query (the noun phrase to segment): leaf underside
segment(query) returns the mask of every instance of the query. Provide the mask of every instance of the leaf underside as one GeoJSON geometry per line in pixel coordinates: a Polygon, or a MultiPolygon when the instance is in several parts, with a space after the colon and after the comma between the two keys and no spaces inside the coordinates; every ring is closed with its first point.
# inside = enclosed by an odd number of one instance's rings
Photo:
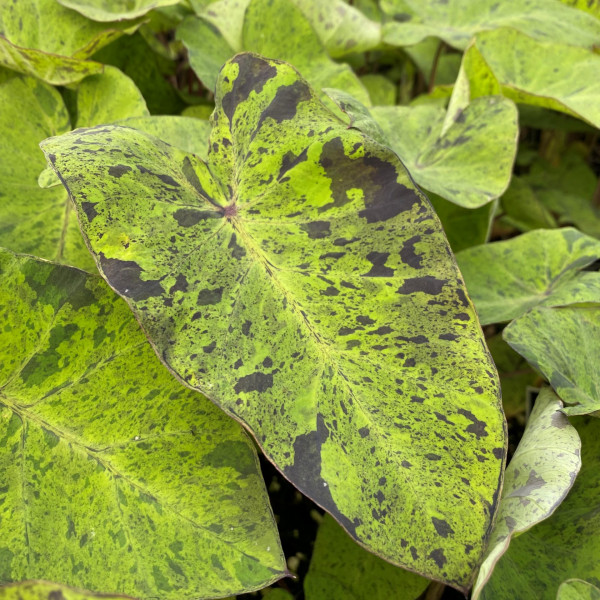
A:
{"type": "Polygon", "coordinates": [[[321,103],[305,81],[288,64],[242,53],[224,65],[218,80],[208,164],[142,133],[113,126],[82,130],[44,142],[43,149],[75,201],[83,229],[105,279],[127,300],[163,361],[188,385],[200,390],[252,431],[265,453],[290,481],[334,516],[357,541],[387,560],[466,590],[480,559],[497,501],[505,449],[505,435],[496,372],[483,343],[480,328],[439,223],[431,207],[394,154],[359,131],[348,128],[321,103]]]}

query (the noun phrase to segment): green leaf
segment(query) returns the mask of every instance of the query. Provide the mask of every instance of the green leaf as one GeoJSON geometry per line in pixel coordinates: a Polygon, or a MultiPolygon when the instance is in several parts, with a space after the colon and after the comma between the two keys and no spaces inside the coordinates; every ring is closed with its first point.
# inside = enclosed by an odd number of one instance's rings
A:
{"type": "Polygon", "coordinates": [[[552,306],[597,301],[596,293],[600,282],[600,274],[591,272],[579,273],[579,271],[600,258],[600,242],[571,228],[555,230],[535,230],[505,241],[496,242],[464,250],[457,255],[457,260],[482,324],[496,323],[512,320],[536,305],[552,306]]]}
{"type": "Polygon", "coordinates": [[[600,56],[585,49],[555,42],[541,42],[512,29],[500,29],[479,34],[464,55],[463,64],[472,88],[471,97],[493,93],[500,89],[502,94],[518,103],[531,104],[560,111],[578,117],[596,127],[600,127],[600,79],[596,76],[600,69],[600,56]]]}
{"type": "Polygon", "coordinates": [[[204,160],[208,158],[208,142],[211,129],[211,122],[196,118],[180,116],[151,116],[147,117],[135,117],[121,121],[119,125],[133,128],[150,134],[170,144],[187,152],[195,154],[204,160]]]}
{"type": "Polygon", "coordinates": [[[38,143],[47,137],[64,133],[70,130],[69,118],[60,94],[52,87],[36,79],[16,75],[0,85],[0,129],[4,132],[0,141],[0,244],[16,251],[28,253],[87,269],[95,269],[94,264],[84,244],[71,203],[62,187],[43,189],[38,186],[38,178],[46,165],[43,153],[39,149],[38,143]]]}
{"type": "Polygon", "coordinates": [[[115,66],[132,79],[142,93],[150,113],[160,115],[179,114],[185,105],[172,85],[164,77],[175,73],[175,63],[154,52],[140,33],[129,36],[125,35],[93,55],[93,59],[105,64],[109,64],[115,66]]]}
{"type": "Polygon", "coordinates": [[[555,511],[570,490],[581,467],[581,442],[576,430],[561,411],[563,405],[559,398],[548,388],[544,388],[538,396],[524,433],[505,473],[504,484],[496,522],[490,537],[485,559],[480,569],[472,594],[472,600],[477,600],[485,583],[489,580],[495,565],[508,548],[512,538],[522,533],[548,517],[555,511]]]}
{"type": "Polygon", "coordinates": [[[383,75],[373,73],[369,73],[360,77],[360,81],[366,89],[374,106],[385,105],[395,105],[397,92],[396,85],[387,77],[383,75]]]}
{"type": "Polygon", "coordinates": [[[555,600],[559,587],[565,579],[578,578],[596,583],[600,581],[600,512],[598,508],[598,491],[600,487],[600,420],[590,417],[581,417],[572,420],[581,439],[582,445],[581,455],[582,467],[571,491],[552,516],[512,540],[508,550],[497,564],[490,580],[484,588],[480,597],[484,600],[514,600],[520,598],[543,600],[555,600]]]}
{"type": "Polygon", "coordinates": [[[539,387],[540,378],[528,364],[525,359],[512,349],[503,339],[501,332],[485,340],[499,373],[501,383],[503,408],[507,418],[524,416],[526,412],[526,404],[528,388],[539,387]]]}
{"type": "Polygon", "coordinates": [[[323,90],[327,95],[347,117],[349,122],[349,127],[353,127],[358,129],[383,145],[387,145],[387,139],[378,123],[373,118],[368,108],[344,91],[331,88],[324,88],[323,90]]]}
{"type": "MultiPolygon", "coordinates": [[[[367,92],[349,66],[332,61],[328,56],[312,26],[299,9],[290,0],[251,0],[245,12],[240,48],[232,47],[223,33],[202,18],[190,17],[177,28],[177,36],[188,48],[191,66],[201,80],[210,90],[214,90],[218,73],[223,63],[241,49],[251,51],[267,56],[276,56],[293,64],[315,88],[331,87],[341,89],[353,96],[366,105],[371,104],[367,92]]],[[[216,14],[222,3],[214,3],[206,11],[216,14]]]]}
{"type": "Polygon", "coordinates": [[[460,206],[442,198],[433,193],[429,192],[427,194],[443,226],[447,238],[452,249],[455,253],[470,247],[486,243],[488,240],[497,207],[497,202],[491,202],[479,208],[471,209],[460,206]]]}
{"type": "MultiPolygon", "coordinates": [[[[386,43],[403,46],[410,46],[430,36],[440,38],[453,47],[464,50],[473,36],[478,33],[503,27],[510,28],[541,40],[581,46],[592,48],[597,43],[600,36],[600,22],[591,16],[563,5],[557,0],[480,0],[449,0],[442,2],[438,0],[381,0],[382,8],[393,20],[383,27],[383,38],[386,43]]],[[[507,53],[513,49],[506,48],[507,53]]]]}
{"type": "Polygon", "coordinates": [[[557,593],[556,600],[600,600],[600,589],[588,582],[577,579],[569,579],[562,583],[559,588],[557,593]]]}
{"type": "Polygon", "coordinates": [[[58,584],[40,581],[34,581],[8,585],[4,586],[0,586],[0,600],[93,600],[102,598],[104,600],[122,600],[125,596],[112,596],[77,590],[58,584]]]}
{"type": "MultiPolygon", "coordinates": [[[[556,308],[540,307],[531,310],[508,325],[503,332],[504,339],[531,364],[543,374],[566,404],[564,412],[570,415],[581,415],[600,411],[600,379],[598,369],[598,358],[600,354],[600,304],[583,304],[556,308]]],[[[586,290],[596,303],[600,297],[600,273],[587,273],[596,276],[586,290]]]]}
{"type": "Polygon", "coordinates": [[[367,552],[353,541],[331,516],[326,515],[319,528],[309,569],[304,582],[304,591],[306,600],[388,600],[397,596],[399,590],[402,590],[402,600],[413,600],[419,597],[431,582],[427,579],[394,566],[367,552]]]}
{"type": "Polygon", "coordinates": [[[383,130],[391,147],[400,157],[418,184],[448,200],[466,208],[478,208],[502,195],[509,183],[516,151],[518,132],[516,108],[512,102],[497,96],[476,99],[453,117],[451,125],[443,132],[446,109],[433,105],[378,107],[372,109],[371,113],[383,130]]]}
{"type": "Polygon", "coordinates": [[[310,22],[321,42],[331,57],[338,58],[350,53],[360,53],[374,49],[381,44],[381,24],[368,18],[358,9],[341,0],[329,0],[325,3],[320,0],[291,0],[310,22]]]}
{"type": "Polygon", "coordinates": [[[503,214],[502,218],[503,222],[523,232],[529,231],[535,229],[556,228],[557,224],[555,219],[550,211],[538,197],[532,186],[528,184],[526,177],[513,177],[509,187],[501,199],[501,205],[503,210],[503,214]]]}
{"type": "Polygon", "coordinates": [[[228,44],[236,53],[243,49],[243,29],[245,12],[251,0],[217,0],[219,1],[213,2],[202,11],[197,13],[206,21],[214,26],[221,34],[228,44]]]}
{"type": "Polygon", "coordinates": [[[139,26],[139,22],[109,23],[93,23],[79,14],[60,5],[54,0],[18,0],[18,2],[0,2],[0,65],[13,69],[22,73],[35,76],[51,84],[60,85],[76,82],[90,75],[101,73],[103,69],[102,64],[85,60],[98,50],[125,33],[132,33],[139,26]]]}
{"type": "Polygon", "coordinates": [[[561,0],[563,3],[589,13],[600,19],[600,0],[561,0]]]}
{"type": "Polygon", "coordinates": [[[285,575],[285,565],[253,445],[241,428],[195,391],[185,388],[160,364],[128,308],[99,278],[71,268],[0,251],[0,314],[4,315],[0,362],[0,479],[4,484],[0,491],[0,583],[41,578],[92,591],[167,599],[208,598],[257,589],[285,575]]]}
{"type": "Polygon", "coordinates": [[[146,13],[155,8],[176,4],[181,0],[57,0],[60,4],[69,9],[76,11],[85,17],[94,21],[106,22],[109,21],[118,21],[126,19],[133,19],[144,16],[146,13]]]}
{"type": "Polygon", "coordinates": [[[562,156],[559,164],[551,164],[539,158],[532,164],[529,173],[523,177],[534,193],[539,202],[548,209],[559,216],[559,222],[563,224],[575,224],[582,232],[600,238],[600,211],[593,203],[594,194],[598,183],[598,178],[582,156],[570,149],[562,156]]]}
{"type": "Polygon", "coordinates": [[[77,203],[83,229],[105,277],[131,306],[163,360],[188,384],[200,390],[253,431],[265,453],[296,486],[332,514],[360,543],[389,560],[466,590],[483,551],[483,539],[493,516],[502,470],[505,440],[496,376],[473,311],[435,214],[394,154],[357,130],[349,129],[328,110],[294,69],[283,63],[241,53],[223,67],[218,85],[208,164],[133,130],[107,127],[79,131],[44,142],[44,149],[77,203]]]}
{"type": "Polygon", "coordinates": [[[77,96],[77,127],[87,127],[116,121],[130,117],[143,117],[149,115],[144,98],[133,81],[118,69],[107,65],[102,74],[89,77],[79,84],[77,96]]]}

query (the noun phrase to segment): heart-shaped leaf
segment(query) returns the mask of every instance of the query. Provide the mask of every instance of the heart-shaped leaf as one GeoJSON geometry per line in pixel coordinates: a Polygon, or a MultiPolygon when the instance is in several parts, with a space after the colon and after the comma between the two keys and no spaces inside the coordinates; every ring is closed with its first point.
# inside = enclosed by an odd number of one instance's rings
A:
{"type": "Polygon", "coordinates": [[[358,541],[384,558],[466,590],[483,551],[484,540],[495,511],[505,448],[504,420],[499,403],[497,379],[476,318],[436,216],[394,153],[357,130],[350,129],[323,105],[305,81],[288,64],[242,53],[224,66],[218,84],[208,164],[141,133],[113,126],[82,130],[43,142],[43,148],[77,205],[84,232],[106,279],[129,302],[162,359],[185,383],[202,391],[252,430],[265,453],[294,484],[332,514],[358,541]]]}
{"type": "Polygon", "coordinates": [[[461,71],[467,77],[471,90],[471,98],[483,95],[501,93],[519,103],[530,104],[563,112],[577,117],[596,127],[600,127],[600,79],[596,76],[600,69],[600,55],[586,49],[550,41],[542,42],[513,29],[505,28],[478,34],[463,56],[461,71]]]}
{"type": "Polygon", "coordinates": [[[498,516],[492,532],[484,561],[480,569],[473,591],[472,600],[477,600],[483,587],[490,577],[495,565],[508,548],[511,538],[522,533],[548,517],[554,512],[570,490],[581,467],[581,442],[576,430],[561,411],[563,404],[549,388],[544,388],[538,396],[521,441],[506,470],[498,516]]]}
{"type": "Polygon", "coordinates": [[[395,597],[401,589],[402,600],[414,600],[420,596],[431,582],[427,579],[405,570],[398,568],[367,552],[353,541],[330,516],[326,515],[319,527],[309,570],[304,581],[304,593],[307,600],[388,600],[395,597]]]}
{"type": "Polygon", "coordinates": [[[499,197],[505,190],[509,183],[517,147],[518,129],[517,111],[513,102],[498,96],[476,98],[462,110],[458,111],[446,128],[447,113],[444,108],[434,105],[375,107],[370,111],[383,130],[391,147],[402,159],[418,184],[448,200],[467,208],[478,208],[499,197]]]}
{"type": "Polygon", "coordinates": [[[285,575],[285,565],[253,445],[240,426],[228,418],[201,395],[180,385],[157,359],[127,307],[98,277],[70,268],[0,250],[0,311],[3,321],[0,352],[0,583],[42,579],[97,592],[169,599],[213,598],[260,588],[285,575]]]}
{"type": "Polygon", "coordinates": [[[542,40],[589,47],[594,47],[600,36],[600,22],[591,16],[563,5],[556,0],[480,0],[448,0],[441,2],[437,0],[382,0],[382,9],[394,19],[383,27],[384,41],[393,45],[410,46],[430,36],[439,37],[453,47],[464,49],[472,37],[477,33],[502,27],[511,28],[542,40]]]}
{"type": "Polygon", "coordinates": [[[600,259],[600,242],[572,228],[557,230],[535,230],[507,240],[470,248],[459,253],[457,259],[482,323],[486,324],[507,321],[518,317],[536,305],[557,306],[577,303],[598,301],[597,291],[600,284],[600,274],[593,272],[580,272],[580,270],[600,259]]]}

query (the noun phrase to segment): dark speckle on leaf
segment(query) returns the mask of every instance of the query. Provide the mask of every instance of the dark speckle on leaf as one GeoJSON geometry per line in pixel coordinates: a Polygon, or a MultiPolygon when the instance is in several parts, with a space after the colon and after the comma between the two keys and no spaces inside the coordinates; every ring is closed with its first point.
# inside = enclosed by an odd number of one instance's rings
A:
{"type": "Polygon", "coordinates": [[[454,531],[450,525],[445,520],[432,517],[432,522],[437,532],[441,537],[446,538],[451,534],[454,534],[454,531]]]}
{"type": "Polygon", "coordinates": [[[464,430],[466,431],[475,435],[476,435],[477,439],[488,436],[486,429],[487,425],[486,423],[477,419],[471,412],[461,408],[457,412],[473,422],[464,430]]]}
{"type": "Polygon", "coordinates": [[[326,237],[331,234],[330,229],[330,221],[313,221],[308,223],[301,225],[301,229],[305,231],[310,239],[318,239],[326,237]]]}
{"type": "Polygon", "coordinates": [[[219,218],[222,216],[215,211],[203,211],[195,209],[185,208],[181,208],[174,212],[173,216],[179,225],[183,227],[190,227],[196,225],[202,220],[213,218],[219,218]]]}
{"type": "Polygon", "coordinates": [[[98,203],[94,203],[85,201],[81,203],[82,209],[86,215],[89,222],[92,222],[93,220],[98,214],[95,207],[98,203]]]}
{"type": "Polygon", "coordinates": [[[217,304],[221,302],[222,296],[223,288],[219,288],[211,289],[204,289],[199,291],[197,303],[199,305],[212,305],[217,304]]]}
{"type": "Polygon", "coordinates": [[[119,178],[126,173],[132,170],[131,166],[123,165],[119,164],[119,165],[110,166],[108,170],[109,175],[114,177],[119,178]]]}
{"type": "Polygon", "coordinates": [[[279,123],[292,119],[295,115],[299,102],[311,100],[311,93],[306,83],[299,80],[290,85],[279,87],[273,99],[263,112],[258,122],[256,130],[259,130],[263,123],[268,117],[279,123]]]}
{"type": "Polygon", "coordinates": [[[434,550],[430,553],[429,558],[433,560],[440,569],[446,564],[447,560],[445,556],[442,547],[434,550]]]}
{"type": "Polygon", "coordinates": [[[142,280],[141,275],[143,271],[141,267],[133,261],[124,261],[117,259],[107,259],[101,252],[100,257],[100,264],[102,270],[110,284],[116,289],[118,293],[135,301],[145,300],[149,298],[163,295],[165,291],[158,280],[142,280]]]}
{"type": "Polygon", "coordinates": [[[260,94],[266,82],[277,75],[277,69],[266,60],[250,54],[240,54],[231,60],[239,65],[239,73],[233,83],[232,90],[223,96],[222,103],[223,111],[231,123],[235,112],[240,103],[248,99],[252,91],[260,94]]]}
{"type": "Polygon", "coordinates": [[[447,280],[442,280],[429,275],[424,277],[410,278],[406,279],[401,287],[396,291],[400,294],[410,294],[420,292],[432,295],[436,295],[440,294],[444,285],[447,284],[447,280]]]}
{"type": "Polygon", "coordinates": [[[393,277],[395,271],[391,268],[384,265],[389,257],[389,253],[377,252],[373,251],[368,254],[366,258],[373,265],[369,271],[363,275],[366,277],[393,277]]]}
{"type": "Polygon", "coordinates": [[[234,389],[237,394],[243,392],[247,393],[257,391],[262,393],[273,386],[273,374],[266,374],[259,372],[254,372],[239,379],[235,385],[234,389]]]}

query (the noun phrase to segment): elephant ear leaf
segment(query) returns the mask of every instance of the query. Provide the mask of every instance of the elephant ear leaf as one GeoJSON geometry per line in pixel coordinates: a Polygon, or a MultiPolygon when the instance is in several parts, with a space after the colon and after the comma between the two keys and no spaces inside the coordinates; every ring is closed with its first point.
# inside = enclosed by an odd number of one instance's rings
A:
{"type": "Polygon", "coordinates": [[[285,63],[245,53],[226,63],[219,76],[208,163],[131,128],[105,127],[77,131],[44,142],[43,149],[75,201],[85,236],[105,279],[127,300],[165,364],[190,386],[201,391],[252,431],[264,452],[292,483],[324,508],[362,545],[391,562],[467,590],[480,559],[496,507],[505,451],[505,431],[496,372],[485,347],[479,324],[437,217],[395,154],[358,130],[350,129],[328,110],[294,68],[285,63]]]}

